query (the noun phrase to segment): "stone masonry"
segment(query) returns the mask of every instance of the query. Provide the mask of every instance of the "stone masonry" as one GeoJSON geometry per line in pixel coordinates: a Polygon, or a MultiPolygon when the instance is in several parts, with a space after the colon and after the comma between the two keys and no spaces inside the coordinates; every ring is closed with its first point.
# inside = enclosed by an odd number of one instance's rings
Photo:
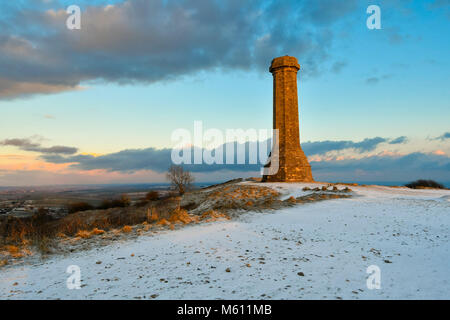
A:
{"type": "MultiPolygon", "coordinates": [[[[284,56],[273,59],[272,63],[269,70],[273,75],[273,128],[278,129],[279,149],[279,153],[275,154],[274,149],[271,154],[269,161],[276,161],[277,158],[279,162],[279,168],[277,173],[273,175],[264,175],[262,181],[273,182],[310,182],[314,181],[309,163],[300,145],[299,130],[298,96],[297,89],[297,72],[301,69],[296,57],[284,56]]],[[[270,166],[270,162],[266,166],[270,166]]]]}

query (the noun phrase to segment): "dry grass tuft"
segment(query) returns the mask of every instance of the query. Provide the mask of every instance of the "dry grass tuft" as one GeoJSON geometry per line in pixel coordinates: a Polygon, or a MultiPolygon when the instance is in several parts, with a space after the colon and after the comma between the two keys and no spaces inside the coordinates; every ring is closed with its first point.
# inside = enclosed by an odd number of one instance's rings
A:
{"type": "Polygon", "coordinates": [[[133,230],[131,226],[126,225],[126,226],[123,227],[122,230],[124,233],[129,233],[133,230]]]}
{"type": "Polygon", "coordinates": [[[20,252],[20,248],[18,246],[10,245],[6,245],[5,248],[10,255],[18,254],[20,252]]]}
{"type": "Polygon", "coordinates": [[[92,234],[97,235],[104,234],[105,232],[104,230],[100,229],[99,230],[96,226],[91,232],[92,234]]]}
{"type": "Polygon", "coordinates": [[[92,235],[91,232],[90,232],[86,230],[80,230],[76,233],[76,237],[77,237],[85,239],[91,238],[92,235]]]}
{"type": "Polygon", "coordinates": [[[287,201],[291,203],[296,203],[297,201],[295,197],[292,196],[288,198],[287,201]]]}
{"type": "Polygon", "coordinates": [[[159,220],[159,215],[157,211],[154,207],[147,209],[147,221],[150,222],[155,222],[159,220]]]}
{"type": "Polygon", "coordinates": [[[170,225],[170,222],[168,221],[164,218],[160,220],[155,224],[162,226],[170,225]]]}
{"type": "Polygon", "coordinates": [[[219,219],[230,219],[230,217],[225,214],[219,212],[215,210],[210,210],[205,212],[201,215],[200,220],[207,222],[210,222],[215,221],[219,219]]]}
{"type": "Polygon", "coordinates": [[[178,223],[187,224],[191,223],[196,222],[198,221],[198,217],[193,215],[189,215],[187,211],[183,209],[179,208],[178,208],[173,211],[168,219],[169,222],[174,223],[178,223]]]}
{"type": "Polygon", "coordinates": [[[18,247],[20,246],[10,245],[4,245],[0,250],[3,256],[9,256],[13,258],[21,258],[25,256],[32,255],[32,252],[28,249],[26,247],[22,248],[18,247]]]}

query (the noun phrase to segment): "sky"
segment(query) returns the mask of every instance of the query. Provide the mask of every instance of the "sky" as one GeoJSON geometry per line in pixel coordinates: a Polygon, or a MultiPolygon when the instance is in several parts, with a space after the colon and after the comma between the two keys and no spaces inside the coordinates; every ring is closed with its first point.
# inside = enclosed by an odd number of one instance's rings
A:
{"type": "MultiPolygon", "coordinates": [[[[202,121],[204,129],[272,129],[272,76],[268,70],[272,58],[284,55],[296,56],[301,66],[298,76],[301,145],[311,164],[314,178],[320,181],[408,181],[421,178],[450,182],[450,62],[450,2],[446,0],[415,1],[261,0],[135,0],[97,1],[18,0],[0,2],[0,186],[67,184],[165,182],[165,172],[171,163],[170,153],[175,143],[171,138],[174,131],[182,127],[193,133],[194,121],[202,121]],[[378,5],[381,13],[381,29],[369,29],[366,24],[368,5],[378,5]],[[68,30],[66,22],[70,15],[65,11],[72,4],[81,8],[81,29],[68,30]]],[[[190,167],[198,181],[215,181],[258,174],[258,166],[225,166],[204,164],[190,167]]]]}

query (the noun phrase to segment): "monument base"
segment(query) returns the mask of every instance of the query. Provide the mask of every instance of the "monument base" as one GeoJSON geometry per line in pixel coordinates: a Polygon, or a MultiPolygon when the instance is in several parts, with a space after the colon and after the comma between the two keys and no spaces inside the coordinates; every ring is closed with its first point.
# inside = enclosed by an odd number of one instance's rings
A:
{"type": "MultiPolygon", "coordinates": [[[[263,175],[262,182],[314,182],[312,174],[311,168],[306,157],[300,147],[297,151],[289,153],[288,158],[282,159],[279,161],[280,165],[277,172],[272,175],[263,175]]],[[[271,161],[265,165],[265,168],[271,167],[271,161]]]]}

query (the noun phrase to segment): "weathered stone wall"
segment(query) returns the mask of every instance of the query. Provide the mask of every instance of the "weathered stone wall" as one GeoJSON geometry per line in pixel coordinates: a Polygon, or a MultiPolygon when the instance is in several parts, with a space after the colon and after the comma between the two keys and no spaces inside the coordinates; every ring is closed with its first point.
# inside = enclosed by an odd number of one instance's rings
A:
{"type": "MultiPolygon", "coordinates": [[[[273,128],[278,129],[279,141],[279,152],[278,157],[279,161],[279,171],[274,175],[268,175],[263,177],[263,181],[273,182],[277,181],[306,182],[314,181],[311,172],[311,168],[305,155],[300,146],[299,131],[298,101],[297,84],[297,73],[300,68],[296,57],[285,56],[274,59],[269,70],[273,75],[273,128]]],[[[278,156],[272,153],[272,160],[278,156]]]]}

